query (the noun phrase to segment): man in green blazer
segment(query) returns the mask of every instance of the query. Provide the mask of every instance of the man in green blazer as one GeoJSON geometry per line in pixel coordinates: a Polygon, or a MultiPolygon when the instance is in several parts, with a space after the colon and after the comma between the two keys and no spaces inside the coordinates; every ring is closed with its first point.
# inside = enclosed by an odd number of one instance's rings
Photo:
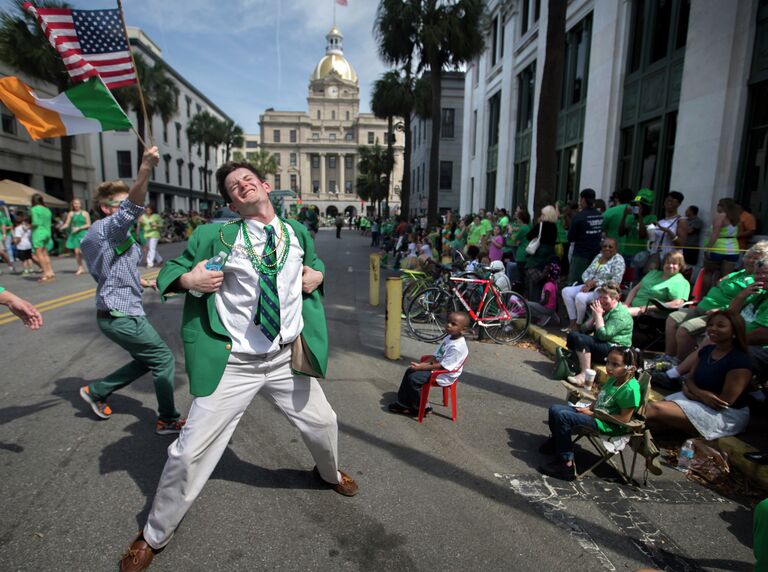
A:
{"type": "Polygon", "coordinates": [[[147,523],[121,560],[120,569],[125,572],[145,571],[157,550],[165,546],[215,468],[245,410],[258,392],[264,391],[299,430],[316,463],[314,474],[341,495],[352,496],[359,490],[355,481],[337,467],[337,419],[316,378],[325,376],[328,357],[328,341],[324,311],[321,300],[324,265],[316,256],[313,240],[304,226],[294,221],[278,219],[269,198],[270,186],[250,164],[230,162],[218,169],[216,177],[219,192],[241,218],[226,224],[210,224],[196,227],[182,256],[166,263],[156,280],[163,299],[174,293],[186,292],[181,331],[193,402],[183,431],[171,446],[147,523]],[[208,261],[220,255],[224,260],[222,269],[212,268],[208,261]]]}

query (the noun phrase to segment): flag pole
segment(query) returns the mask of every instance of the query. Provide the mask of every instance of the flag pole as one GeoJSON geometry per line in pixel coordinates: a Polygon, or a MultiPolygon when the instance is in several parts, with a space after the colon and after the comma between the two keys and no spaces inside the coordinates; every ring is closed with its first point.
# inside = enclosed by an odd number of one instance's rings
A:
{"type": "MultiPolygon", "coordinates": [[[[117,0],[117,2],[119,13],[122,23],[124,36],[134,71],[136,75],[136,87],[138,91],[141,108],[148,131],[148,137],[150,144],[153,144],[152,128],[147,111],[138,71],[128,37],[126,24],[121,0],[117,0]]],[[[147,148],[146,144],[135,128],[133,129],[143,146],[147,148]]]]}

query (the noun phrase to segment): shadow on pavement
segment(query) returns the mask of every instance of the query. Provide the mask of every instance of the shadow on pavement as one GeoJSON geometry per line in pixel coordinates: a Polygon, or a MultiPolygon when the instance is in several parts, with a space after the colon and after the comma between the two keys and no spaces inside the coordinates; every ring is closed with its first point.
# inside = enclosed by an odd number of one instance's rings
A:
{"type": "Polygon", "coordinates": [[[0,408],[0,425],[6,424],[23,417],[28,416],[58,405],[58,400],[54,399],[49,399],[32,405],[16,406],[11,406],[3,408],[0,408]]]}

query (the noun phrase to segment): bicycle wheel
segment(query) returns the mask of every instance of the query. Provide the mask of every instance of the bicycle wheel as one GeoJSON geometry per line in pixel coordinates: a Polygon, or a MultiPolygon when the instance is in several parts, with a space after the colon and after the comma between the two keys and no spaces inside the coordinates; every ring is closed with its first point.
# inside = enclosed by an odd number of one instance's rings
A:
{"type": "Polygon", "coordinates": [[[437,341],[445,335],[445,327],[447,323],[449,314],[456,310],[456,302],[451,293],[443,289],[431,287],[423,291],[413,299],[408,309],[406,320],[410,332],[417,338],[424,341],[437,341]]]}
{"type": "Polygon", "coordinates": [[[409,307],[414,298],[426,288],[423,282],[419,280],[412,280],[403,288],[402,299],[402,310],[404,314],[409,307]]]}
{"type": "Polygon", "coordinates": [[[520,340],[527,332],[530,321],[530,312],[526,300],[518,293],[511,291],[499,292],[499,297],[504,308],[500,306],[499,301],[494,297],[490,296],[480,315],[483,321],[479,322],[490,338],[499,343],[510,343],[520,340]]]}

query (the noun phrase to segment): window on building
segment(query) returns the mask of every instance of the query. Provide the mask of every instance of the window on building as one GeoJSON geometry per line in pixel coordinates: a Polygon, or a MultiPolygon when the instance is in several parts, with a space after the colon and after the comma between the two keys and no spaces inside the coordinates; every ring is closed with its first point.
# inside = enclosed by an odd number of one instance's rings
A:
{"type": "Polygon", "coordinates": [[[293,129],[289,131],[289,139],[291,143],[296,143],[297,141],[297,131],[294,129],[293,129]]]}
{"type": "Polygon", "coordinates": [[[368,144],[371,145],[375,143],[375,136],[374,132],[370,131],[368,133],[368,144]]]}
{"type": "Polygon", "coordinates": [[[289,154],[289,160],[290,166],[296,166],[297,164],[297,153],[293,152],[289,154]]]}
{"type": "Polygon", "coordinates": [[[258,141],[250,140],[246,141],[245,145],[246,149],[254,149],[258,148],[259,144],[258,141]]]}
{"type": "Polygon", "coordinates": [[[350,130],[345,133],[345,140],[348,141],[353,141],[354,136],[354,132],[351,130],[350,130]]]}
{"type": "Polygon", "coordinates": [[[541,4],[541,0],[534,0],[533,23],[538,22],[540,18],[541,4]]]}
{"type": "Polygon", "coordinates": [[[353,194],[353,188],[352,181],[345,181],[345,188],[344,190],[346,194],[353,194]]]}
{"type": "Polygon", "coordinates": [[[132,178],[134,173],[133,172],[131,157],[131,151],[117,151],[118,178],[132,178]]]}
{"type": "Polygon", "coordinates": [[[165,157],[164,155],[164,176],[165,182],[166,184],[170,184],[170,156],[166,155],[165,157]]]}
{"type": "Polygon", "coordinates": [[[334,120],[336,119],[336,112],[335,110],[331,110],[331,119],[334,120]]]}
{"type": "Polygon", "coordinates": [[[186,117],[189,118],[191,117],[191,106],[192,102],[190,97],[186,95],[186,117]]]}
{"type": "Polygon", "coordinates": [[[183,186],[183,160],[179,160],[181,161],[177,161],[177,184],[179,187],[183,186]]]}
{"type": "Polygon", "coordinates": [[[175,128],[176,132],[175,135],[176,143],[176,147],[181,150],[181,124],[177,122],[175,124],[175,128]]]}
{"type": "Polygon", "coordinates": [[[318,109],[317,112],[317,119],[320,120],[321,118],[321,110],[318,109]]]}
{"type": "Polygon", "coordinates": [[[328,165],[329,169],[336,169],[337,163],[337,157],[334,155],[332,155],[328,157],[328,165]]]}
{"type": "Polygon", "coordinates": [[[280,189],[281,187],[281,175],[279,174],[275,174],[274,177],[274,189],[280,189]]]}
{"type": "Polygon", "coordinates": [[[320,139],[320,135],[319,132],[313,132],[312,135],[312,140],[316,141],[320,139]]]}
{"type": "Polygon", "coordinates": [[[334,180],[329,180],[328,183],[328,192],[334,194],[336,194],[338,191],[337,192],[336,181],[334,180]]]}
{"type": "Polygon", "coordinates": [[[345,113],[345,117],[348,122],[350,119],[350,111],[347,110],[345,113]]]}
{"type": "Polygon", "coordinates": [[[643,71],[649,66],[672,55],[675,51],[686,47],[690,8],[690,0],[667,0],[663,1],[641,0],[633,0],[632,7],[630,33],[630,47],[628,57],[628,73],[643,71]]]}
{"type": "Polygon", "coordinates": [[[198,114],[202,112],[202,109],[200,104],[198,103],[195,104],[196,108],[196,111],[198,114]]]}
{"type": "Polygon", "coordinates": [[[313,193],[317,194],[319,193],[320,185],[320,181],[318,180],[313,180],[312,183],[312,187],[313,193]]]}
{"type": "Polygon", "coordinates": [[[493,18],[491,25],[491,44],[490,46],[491,64],[492,67],[496,65],[498,61],[499,27],[499,19],[498,15],[493,18]]]}
{"type": "Polygon", "coordinates": [[[449,139],[454,137],[455,115],[455,108],[442,108],[441,121],[441,138],[449,139]]]}
{"type": "Polygon", "coordinates": [[[329,140],[331,141],[335,141],[336,139],[336,133],[330,133],[329,136],[329,140]]]}
{"type": "Polygon", "coordinates": [[[473,110],[472,122],[471,131],[472,143],[471,143],[472,154],[473,158],[476,154],[477,140],[477,118],[478,120],[477,110],[473,110]]]}
{"type": "Polygon", "coordinates": [[[527,130],[532,128],[534,104],[535,78],[535,62],[522,71],[518,76],[518,98],[517,121],[517,132],[527,130]]]}
{"type": "Polygon", "coordinates": [[[189,178],[189,188],[192,189],[194,188],[194,164],[189,162],[188,166],[189,178]]]}
{"type": "Polygon", "coordinates": [[[278,143],[281,141],[280,131],[279,129],[275,129],[274,131],[273,129],[273,142],[278,143]]]}
{"type": "Polygon", "coordinates": [[[17,135],[17,123],[14,115],[8,111],[6,107],[0,105],[1,114],[2,118],[2,132],[13,135],[17,135]]]}
{"type": "Polygon", "coordinates": [[[521,26],[521,36],[526,34],[529,28],[530,10],[530,0],[522,0],[521,26]]]}
{"type": "Polygon", "coordinates": [[[453,161],[440,161],[439,182],[439,186],[440,190],[452,190],[453,174],[453,161]]]}
{"type": "Polygon", "coordinates": [[[354,160],[353,156],[349,155],[348,155],[344,157],[345,167],[345,169],[350,170],[354,169],[354,160]]]}
{"type": "Polygon", "coordinates": [[[320,156],[318,155],[312,155],[311,159],[311,163],[312,167],[316,169],[320,168],[320,156]]]}

